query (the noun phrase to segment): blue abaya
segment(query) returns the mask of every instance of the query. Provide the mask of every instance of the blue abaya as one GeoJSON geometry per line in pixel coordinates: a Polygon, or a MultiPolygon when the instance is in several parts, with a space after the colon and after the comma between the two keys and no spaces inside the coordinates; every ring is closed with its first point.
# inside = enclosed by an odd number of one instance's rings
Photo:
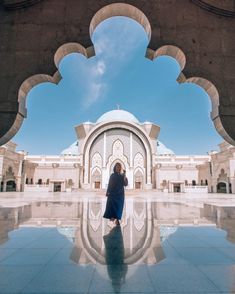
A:
{"type": "Polygon", "coordinates": [[[103,217],[105,218],[112,219],[112,218],[120,220],[122,216],[123,209],[124,203],[124,186],[128,186],[128,181],[126,177],[122,174],[115,172],[110,176],[107,192],[106,194],[107,198],[106,209],[103,217]]]}

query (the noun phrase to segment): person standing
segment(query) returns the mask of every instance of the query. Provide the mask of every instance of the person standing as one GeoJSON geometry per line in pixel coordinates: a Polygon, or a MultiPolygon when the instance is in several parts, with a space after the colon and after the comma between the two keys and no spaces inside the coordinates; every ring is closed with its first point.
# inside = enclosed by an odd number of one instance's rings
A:
{"type": "Polygon", "coordinates": [[[113,172],[110,177],[108,186],[106,194],[107,198],[105,213],[104,213],[103,217],[115,222],[116,225],[120,225],[120,222],[122,215],[124,204],[125,193],[124,192],[124,187],[128,185],[128,180],[124,169],[121,173],[122,168],[121,163],[117,162],[114,167],[113,172]]]}

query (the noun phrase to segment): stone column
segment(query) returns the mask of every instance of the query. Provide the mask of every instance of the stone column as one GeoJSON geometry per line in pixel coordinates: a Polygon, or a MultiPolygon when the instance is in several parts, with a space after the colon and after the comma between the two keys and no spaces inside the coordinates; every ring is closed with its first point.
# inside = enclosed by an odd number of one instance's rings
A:
{"type": "Polygon", "coordinates": [[[229,182],[226,182],[226,193],[229,193],[229,182]]]}
{"type": "Polygon", "coordinates": [[[103,167],[106,167],[106,132],[104,132],[103,143],[103,167]]]}
{"type": "Polygon", "coordinates": [[[134,167],[133,166],[133,136],[131,132],[130,133],[130,168],[134,167]]]}
{"type": "Polygon", "coordinates": [[[232,190],[232,193],[235,194],[235,177],[230,177],[231,186],[232,190]]]}
{"type": "Polygon", "coordinates": [[[134,189],[135,187],[134,178],[134,174],[133,157],[133,135],[130,131],[130,138],[129,136],[130,142],[130,148],[129,152],[130,156],[130,162],[129,175],[127,175],[128,177],[128,185],[130,189],[134,189]]]}
{"type": "Polygon", "coordinates": [[[106,185],[108,181],[107,179],[108,175],[107,174],[106,157],[107,140],[106,136],[106,132],[104,132],[103,141],[103,152],[102,169],[101,168],[102,172],[101,178],[102,180],[101,187],[102,189],[106,189],[106,185]]]}
{"type": "Polygon", "coordinates": [[[161,187],[160,186],[159,173],[161,166],[162,165],[158,163],[156,166],[155,172],[156,178],[156,188],[158,191],[161,187]]]}
{"type": "Polygon", "coordinates": [[[6,192],[7,182],[5,179],[3,182],[3,192],[6,192]]]}
{"type": "Polygon", "coordinates": [[[79,173],[80,169],[79,167],[81,166],[77,163],[73,163],[75,164],[73,166],[76,171],[76,175],[74,184],[73,185],[71,188],[71,189],[73,188],[78,189],[79,187],[79,183],[80,171],[79,173]]]}

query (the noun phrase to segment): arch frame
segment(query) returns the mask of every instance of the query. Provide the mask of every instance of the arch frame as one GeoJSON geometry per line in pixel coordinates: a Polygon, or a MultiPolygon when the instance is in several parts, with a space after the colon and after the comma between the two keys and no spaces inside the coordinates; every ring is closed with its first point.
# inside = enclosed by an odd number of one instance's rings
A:
{"type": "Polygon", "coordinates": [[[88,172],[90,168],[90,160],[89,160],[91,148],[95,139],[103,133],[109,130],[114,129],[124,129],[135,134],[140,140],[143,145],[146,155],[147,164],[146,169],[146,185],[151,186],[151,170],[153,159],[154,150],[151,142],[146,133],[141,127],[134,123],[118,121],[113,121],[111,122],[106,122],[100,123],[91,130],[86,137],[83,143],[82,147],[81,152],[83,156],[84,176],[84,184],[88,186],[90,180],[88,172]]]}
{"type": "MultiPolygon", "coordinates": [[[[160,41],[158,47],[153,45],[155,43],[150,23],[154,23],[154,30],[157,25],[153,22],[150,16],[146,14],[146,8],[138,4],[134,5],[122,2],[114,3],[104,5],[100,4],[89,13],[93,15],[89,19],[89,25],[88,32],[90,39],[85,41],[83,46],[80,42],[64,42],[58,46],[54,56],[54,64],[57,70],[53,75],[45,74],[36,74],[32,75],[18,83],[18,101],[11,102],[10,109],[15,109],[9,111],[9,106],[2,105],[0,110],[4,117],[10,116],[9,125],[5,126],[0,132],[1,136],[0,141],[0,145],[4,144],[12,138],[18,131],[22,124],[23,120],[27,115],[26,102],[26,98],[30,90],[35,86],[41,83],[48,82],[58,84],[61,78],[59,70],[59,65],[62,58],[71,53],[80,53],[86,58],[94,56],[95,52],[91,39],[93,33],[96,27],[104,20],[114,16],[124,16],[129,17],[135,20],[144,28],[150,42],[146,51],[146,57],[153,60],[159,56],[165,55],[170,56],[177,60],[181,68],[181,72],[178,78],[178,82],[192,82],[202,87],[209,95],[212,102],[212,109],[211,118],[218,133],[227,141],[231,144],[235,146],[235,137],[233,129],[228,123],[228,119],[234,121],[235,117],[235,102],[231,106],[220,103],[224,96],[214,94],[210,95],[206,84],[208,83],[216,89],[215,85],[207,79],[193,74],[187,78],[183,72],[186,62],[185,55],[182,48],[176,44],[178,42],[160,41]],[[207,81],[203,84],[202,80],[207,81]],[[3,109],[8,109],[7,111],[3,109]]],[[[197,9],[196,4],[203,2],[194,0],[191,5],[197,9]]],[[[202,14],[208,14],[199,7],[197,11],[202,10],[202,14]]],[[[227,20],[228,14],[225,14],[223,20],[227,20]]],[[[42,3],[38,3],[35,7],[39,7],[42,3]]],[[[210,17],[216,18],[216,15],[211,15],[210,17]]],[[[17,3],[22,1],[15,1],[17,3]]]]}

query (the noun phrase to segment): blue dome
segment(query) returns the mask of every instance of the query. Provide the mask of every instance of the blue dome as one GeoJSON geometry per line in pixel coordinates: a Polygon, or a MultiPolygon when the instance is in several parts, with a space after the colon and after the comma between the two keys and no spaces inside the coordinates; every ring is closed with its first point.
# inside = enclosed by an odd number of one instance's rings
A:
{"type": "Polygon", "coordinates": [[[173,155],[175,154],[172,150],[167,148],[162,142],[158,141],[157,142],[157,155],[173,155]]]}
{"type": "Polygon", "coordinates": [[[105,113],[95,122],[97,123],[113,121],[125,121],[130,122],[139,123],[138,119],[132,114],[130,112],[123,110],[117,109],[119,110],[113,110],[105,113]]]}
{"type": "Polygon", "coordinates": [[[61,153],[61,155],[70,155],[77,156],[78,154],[78,143],[79,145],[78,141],[75,141],[75,142],[68,147],[69,148],[64,149],[61,153]]]}

